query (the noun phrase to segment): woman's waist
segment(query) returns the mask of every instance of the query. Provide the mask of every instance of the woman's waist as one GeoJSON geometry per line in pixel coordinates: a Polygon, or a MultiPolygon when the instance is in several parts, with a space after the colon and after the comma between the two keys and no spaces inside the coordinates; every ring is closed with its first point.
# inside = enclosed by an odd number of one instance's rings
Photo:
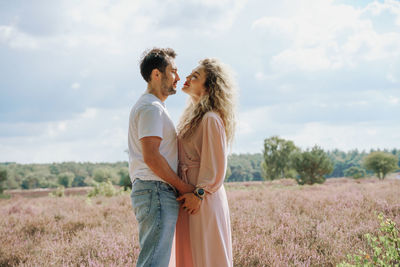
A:
{"type": "Polygon", "coordinates": [[[180,160],[178,163],[178,167],[181,169],[198,168],[200,167],[200,161],[196,162],[198,161],[186,161],[180,160]]]}
{"type": "Polygon", "coordinates": [[[180,161],[178,165],[178,174],[184,182],[194,184],[196,184],[196,181],[192,180],[196,178],[195,175],[197,169],[197,173],[200,167],[200,162],[182,162],[180,161]]]}

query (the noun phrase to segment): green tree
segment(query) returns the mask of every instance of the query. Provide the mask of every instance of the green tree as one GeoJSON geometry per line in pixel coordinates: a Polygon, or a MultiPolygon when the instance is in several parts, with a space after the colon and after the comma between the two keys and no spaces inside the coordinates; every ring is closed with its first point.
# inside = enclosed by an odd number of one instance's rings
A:
{"type": "Polygon", "coordinates": [[[346,176],[345,171],[352,167],[358,167],[365,170],[362,166],[363,158],[368,154],[364,151],[358,151],[357,149],[348,151],[348,152],[341,151],[337,149],[332,150],[334,151],[328,151],[327,153],[331,160],[333,164],[333,172],[325,177],[341,177],[346,176]]]}
{"type": "Polygon", "coordinates": [[[361,178],[366,176],[366,171],[363,169],[357,166],[352,166],[344,171],[344,175],[347,177],[352,177],[356,179],[361,178]]]}
{"type": "Polygon", "coordinates": [[[80,187],[87,186],[87,183],[85,181],[86,177],[78,175],[76,175],[73,180],[71,186],[74,187],[80,187]]]}
{"type": "Polygon", "coordinates": [[[4,190],[3,184],[4,184],[7,179],[7,170],[5,169],[0,169],[0,194],[2,194],[4,190]]]}
{"type": "Polygon", "coordinates": [[[264,140],[264,161],[262,164],[263,169],[263,173],[266,179],[272,180],[280,178],[286,178],[290,177],[293,173],[291,165],[291,155],[299,150],[292,141],[279,138],[278,136],[274,136],[264,140]]]}
{"type": "Polygon", "coordinates": [[[60,172],[58,168],[56,163],[54,163],[50,165],[49,168],[51,174],[55,174],[56,175],[60,174],[60,172]]]}
{"type": "Polygon", "coordinates": [[[115,176],[111,169],[107,168],[99,168],[94,171],[94,179],[95,181],[100,183],[102,182],[113,181],[115,180],[115,176]]]}
{"type": "Polygon", "coordinates": [[[228,161],[227,172],[226,174],[227,182],[242,181],[251,181],[254,179],[253,172],[256,171],[259,164],[256,163],[257,159],[253,159],[251,154],[233,154],[228,156],[228,161]]]}
{"type": "Polygon", "coordinates": [[[40,182],[38,178],[35,175],[31,174],[23,179],[21,184],[21,188],[24,189],[31,189],[38,188],[40,184],[40,182]]]}
{"type": "Polygon", "coordinates": [[[129,187],[130,189],[132,188],[132,184],[129,173],[128,168],[121,168],[118,173],[120,177],[120,180],[119,185],[124,187],[124,191],[126,191],[129,187]]]}
{"type": "Polygon", "coordinates": [[[383,180],[387,174],[398,169],[398,160],[397,156],[394,155],[389,153],[377,151],[378,152],[373,152],[366,156],[364,162],[366,169],[373,171],[377,176],[378,178],[383,180]]]}
{"type": "Polygon", "coordinates": [[[292,156],[292,162],[293,166],[298,173],[297,182],[302,185],[305,184],[323,183],[325,180],[324,176],[332,172],[333,166],[331,161],[326,153],[319,147],[316,144],[311,150],[307,149],[306,151],[294,153],[292,156]]]}
{"type": "Polygon", "coordinates": [[[229,181],[230,176],[232,175],[231,168],[229,165],[229,162],[228,164],[225,176],[225,181],[229,181]]]}
{"type": "Polygon", "coordinates": [[[75,176],[73,173],[69,172],[66,172],[62,173],[57,176],[58,181],[58,185],[59,184],[65,187],[65,188],[70,187],[71,187],[72,182],[75,176]]]}

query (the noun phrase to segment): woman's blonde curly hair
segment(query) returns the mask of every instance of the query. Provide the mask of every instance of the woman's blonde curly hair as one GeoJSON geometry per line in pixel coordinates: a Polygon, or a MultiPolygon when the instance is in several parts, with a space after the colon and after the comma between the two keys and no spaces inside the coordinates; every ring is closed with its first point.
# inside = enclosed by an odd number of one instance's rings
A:
{"type": "Polygon", "coordinates": [[[213,111],[219,114],[223,121],[228,145],[231,145],[233,141],[236,124],[236,119],[235,115],[237,87],[230,68],[218,60],[211,58],[206,58],[199,62],[200,66],[204,71],[206,75],[206,79],[204,84],[207,93],[196,103],[190,98],[177,127],[179,138],[187,138],[191,136],[200,123],[205,113],[213,111]]]}

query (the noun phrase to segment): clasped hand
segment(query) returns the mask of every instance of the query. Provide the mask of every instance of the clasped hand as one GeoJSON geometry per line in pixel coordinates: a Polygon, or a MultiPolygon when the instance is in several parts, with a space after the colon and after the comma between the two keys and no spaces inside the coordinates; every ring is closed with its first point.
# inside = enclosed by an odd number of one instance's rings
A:
{"type": "Polygon", "coordinates": [[[192,215],[197,213],[200,209],[201,204],[202,200],[192,193],[185,193],[177,198],[177,201],[181,202],[181,204],[183,208],[187,213],[192,215]]]}

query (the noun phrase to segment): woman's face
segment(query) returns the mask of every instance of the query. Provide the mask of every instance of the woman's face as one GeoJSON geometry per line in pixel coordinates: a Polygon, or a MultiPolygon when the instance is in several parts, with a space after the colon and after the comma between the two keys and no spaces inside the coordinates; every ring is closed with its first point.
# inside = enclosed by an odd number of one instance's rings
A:
{"type": "Polygon", "coordinates": [[[193,97],[196,101],[200,99],[201,97],[202,96],[206,94],[206,89],[204,86],[206,78],[206,74],[203,69],[199,66],[193,70],[191,74],[186,77],[186,80],[183,86],[182,91],[188,94],[193,97]]]}

